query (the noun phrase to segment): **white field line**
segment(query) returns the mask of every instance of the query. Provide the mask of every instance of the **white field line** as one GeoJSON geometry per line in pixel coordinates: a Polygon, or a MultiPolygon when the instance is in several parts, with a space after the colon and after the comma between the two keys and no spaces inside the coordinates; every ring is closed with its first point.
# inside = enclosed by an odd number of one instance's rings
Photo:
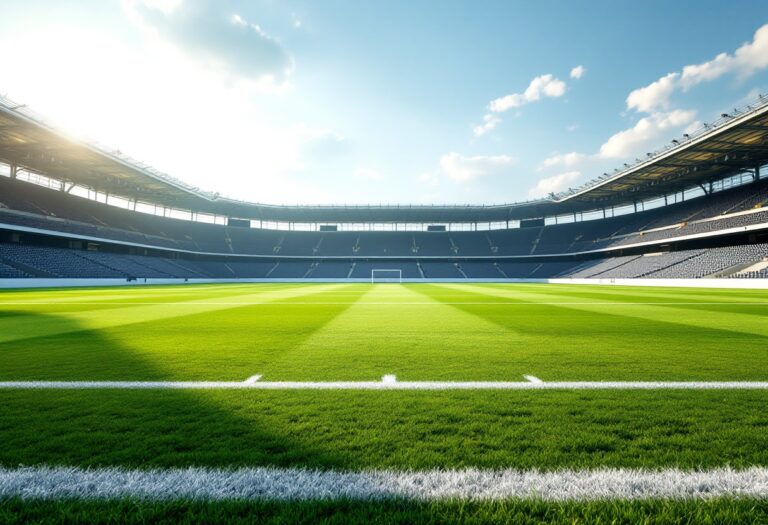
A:
{"type": "MultiPolygon", "coordinates": [[[[768,302],[728,302],[724,301],[714,302],[616,302],[596,301],[585,302],[567,301],[550,302],[500,301],[403,301],[296,301],[277,300],[265,302],[225,301],[142,301],[120,302],[106,301],[84,302],[77,302],[76,305],[100,305],[104,306],[117,305],[172,305],[177,306],[222,305],[257,306],[293,305],[390,305],[394,306],[407,305],[427,305],[431,306],[452,305],[508,305],[527,306],[550,305],[631,306],[653,305],[658,306],[702,306],[713,305],[746,306],[768,306],[768,302]]],[[[0,302],[0,306],[58,305],[69,305],[74,303],[67,301],[6,301],[0,302]]]]}
{"type": "Polygon", "coordinates": [[[195,500],[329,500],[344,499],[374,501],[400,499],[424,501],[453,499],[490,500],[514,498],[556,501],[667,499],[707,499],[721,497],[768,498],[768,467],[754,467],[743,470],[720,468],[700,471],[612,469],[551,471],[486,470],[476,469],[398,472],[377,470],[349,472],[272,468],[209,469],[199,468],[143,470],[38,466],[15,468],[0,468],[0,499],[18,497],[26,500],[71,498],[97,500],[117,499],[160,500],[190,499],[195,500]]]}
{"type": "Polygon", "coordinates": [[[0,381],[0,389],[43,390],[126,389],[130,390],[147,389],[243,389],[266,390],[462,390],[768,390],[768,382],[746,381],[605,381],[601,382],[581,381],[538,382],[468,381],[464,382],[444,381],[407,381],[388,380],[384,381],[329,381],[325,382],[279,381],[272,382],[256,381],[229,382],[225,381],[0,381]]]}

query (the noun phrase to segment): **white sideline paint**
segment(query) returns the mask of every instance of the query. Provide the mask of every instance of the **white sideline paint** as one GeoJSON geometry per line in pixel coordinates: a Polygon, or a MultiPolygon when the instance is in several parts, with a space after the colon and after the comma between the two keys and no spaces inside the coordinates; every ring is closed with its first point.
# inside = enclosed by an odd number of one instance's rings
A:
{"type": "MultiPolygon", "coordinates": [[[[522,306],[562,305],[617,306],[703,306],[707,305],[750,306],[768,306],[768,302],[762,301],[721,301],[709,302],[697,301],[675,302],[670,301],[664,302],[655,301],[651,302],[579,301],[492,301],[297,301],[271,300],[267,302],[259,302],[189,301],[140,301],[126,302],[104,301],[77,301],[76,305],[98,305],[103,306],[122,305],[158,305],[189,306],[212,305],[241,306],[274,306],[361,305],[388,306],[416,305],[433,306],[455,305],[522,306]]],[[[45,305],[72,305],[72,301],[10,301],[0,302],[0,306],[45,305]]]]}
{"type": "Polygon", "coordinates": [[[327,500],[344,499],[377,501],[397,498],[422,501],[451,499],[490,500],[514,498],[556,501],[667,499],[707,499],[721,497],[768,498],[768,467],[754,467],[743,470],[724,468],[697,471],[616,469],[537,471],[467,469],[399,472],[378,470],[347,472],[273,468],[212,469],[197,468],[142,470],[37,466],[39,467],[0,468],[0,499],[18,497],[26,500],[71,498],[95,500],[119,499],[160,500],[188,499],[197,500],[327,500]]]}
{"type": "Polygon", "coordinates": [[[528,382],[539,384],[544,383],[542,380],[534,376],[530,375],[525,375],[524,377],[528,382]]]}
{"type": "Polygon", "coordinates": [[[534,382],[473,381],[464,382],[444,381],[399,381],[393,379],[378,381],[335,381],[319,382],[285,381],[267,382],[258,380],[230,382],[222,381],[0,381],[0,389],[43,390],[77,390],[122,389],[132,390],[145,389],[246,389],[271,390],[466,390],[768,390],[768,382],[746,381],[603,381],[599,382],[587,381],[534,382]]]}

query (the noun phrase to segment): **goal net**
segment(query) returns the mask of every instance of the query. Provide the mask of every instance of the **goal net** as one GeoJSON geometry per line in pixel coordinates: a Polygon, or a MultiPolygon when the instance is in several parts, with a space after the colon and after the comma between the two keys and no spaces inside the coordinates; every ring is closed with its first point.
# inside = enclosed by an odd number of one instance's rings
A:
{"type": "Polygon", "coordinates": [[[402,283],[402,270],[398,269],[371,269],[371,283],[402,283]]]}

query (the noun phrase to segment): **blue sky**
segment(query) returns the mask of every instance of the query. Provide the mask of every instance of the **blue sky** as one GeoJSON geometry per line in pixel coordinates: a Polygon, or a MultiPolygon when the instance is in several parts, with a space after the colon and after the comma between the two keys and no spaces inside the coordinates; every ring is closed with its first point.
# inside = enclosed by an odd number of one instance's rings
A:
{"type": "Polygon", "coordinates": [[[660,146],[768,90],[768,6],[763,2],[491,2],[420,2],[176,0],[52,1],[30,0],[5,4],[0,24],[0,92],[41,112],[73,135],[101,141],[201,188],[248,200],[273,203],[501,203],[535,198],[582,183],[660,146]]]}

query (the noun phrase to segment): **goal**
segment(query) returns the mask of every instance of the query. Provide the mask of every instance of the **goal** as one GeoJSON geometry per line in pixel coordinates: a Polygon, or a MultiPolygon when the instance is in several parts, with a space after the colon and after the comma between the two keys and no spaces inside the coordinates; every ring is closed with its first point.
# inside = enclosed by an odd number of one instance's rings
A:
{"type": "Polygon", "coordinates": [[[402,283],[402,270],[398,269],[371,269],[371,283],[402,283]]]}

